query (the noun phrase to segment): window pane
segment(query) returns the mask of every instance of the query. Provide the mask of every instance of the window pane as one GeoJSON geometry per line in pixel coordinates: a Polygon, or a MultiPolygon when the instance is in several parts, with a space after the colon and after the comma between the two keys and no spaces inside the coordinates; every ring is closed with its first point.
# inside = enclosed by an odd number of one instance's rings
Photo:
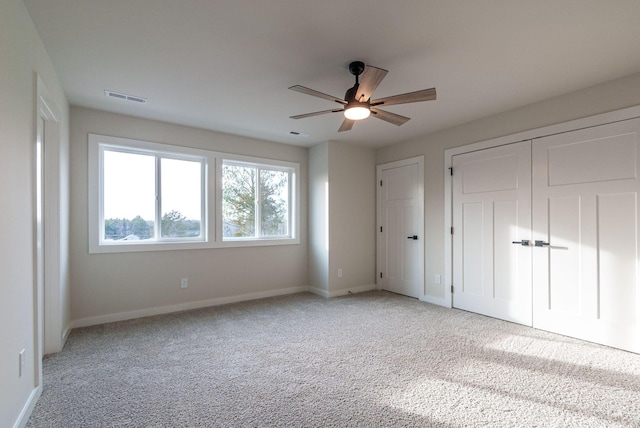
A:
{"type": "Polygon", "coordinates": [[[142,240],[154,238],[155,200],[155,158],[152,156],[105,150],[103,154],[103,208],[104,228],[102,235],[104,240],[142,240]]]}
{"type": "Polygon", "coordinates": [[[288,232],[289,176],[288,172],[275,170],[268,170],[262,169],[260,172],[260,200],[261,236],[287,236],[288,232]]]}
{"type": "Polygon", "coordinates": [[[222,170],[223,202],[222,201],[223,219],[223,237],[255,237],[255,206],[256,184],[256,169],[252,167],[224,164],[222,170]]]}
{"type": "Polygon", "coordinates": [[[202,166],[200,162],[164,158],[160,159],[161,179],[161,237],[166,238],[180,238],[197,237],[201,235],[202,211],[202,166]]]}

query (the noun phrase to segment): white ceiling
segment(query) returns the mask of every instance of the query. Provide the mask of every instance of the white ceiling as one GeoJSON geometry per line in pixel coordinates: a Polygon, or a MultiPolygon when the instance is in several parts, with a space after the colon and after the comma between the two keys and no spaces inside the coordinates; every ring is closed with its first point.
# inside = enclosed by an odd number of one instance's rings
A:
{"type": "Polygon", "coordinates": [[[640,71],[640,0],[321,0],[24,0],[56,69],[71,104],[307,147],[327,139],[377,147],[392,144],[640,71]],[[434,101],[387,107],[390,111],[413,118],[401,127],[371,118],[356,124],[351,132],[336,132],[343,119],[339,113],[296,120],[288,116],[333,108],[336,104],[286,89],[297,83],[341,98],[354,81],[346,66],[355,59],[390,71],[373,96],[377,98],[436,86],[439,97],[434,101]],[[105,97],[104,89],[147,98],[148,102],[142,105],[105,97]],[[290,130],[310,134],[306,138],[289,135],[290,130]]]}

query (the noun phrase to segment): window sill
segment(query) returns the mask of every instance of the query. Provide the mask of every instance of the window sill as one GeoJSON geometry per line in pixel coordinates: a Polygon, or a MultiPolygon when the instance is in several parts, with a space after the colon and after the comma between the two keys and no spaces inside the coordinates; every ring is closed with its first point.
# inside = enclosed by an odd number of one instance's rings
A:
{"type": "Polygon", "coordinates": [[[142,252],[167,251],[174,251],[204,249],[271,246],[288,245],[295,245],[300,243],[299,238],[285,238],[281,239],[263,239],[241,240],[231,240],[220,242],[172,242],[160,243],[156,242],[128,244],[114,244],[90,245],[89,254],[106,254],[119,253],[142,252]]]}

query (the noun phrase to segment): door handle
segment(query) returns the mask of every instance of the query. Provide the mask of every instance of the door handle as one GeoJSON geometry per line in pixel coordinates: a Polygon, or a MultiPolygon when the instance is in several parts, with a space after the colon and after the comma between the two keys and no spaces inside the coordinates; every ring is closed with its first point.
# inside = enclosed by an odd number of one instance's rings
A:
{"type": "MultiPolygon", "coordinates": [[[[530,241],[528,240],[523,240],[519,241],[512,241],[513,244],[518,244],[524,246],[530,246],[530,241]]],[[[536,242],[538,242],[537,240],[536,242]]]]}
{"type": "Polygon", "coordinates": [[[407,239],[418,240],[418,236],[416,235],[411,235],[413,236],[408,236],[407,239]]]}
{"type": "Polygon", "coordinates": [[[551,246],[550,245],[550,244],[546,242],[540,240],[536,240],[534,245],[537,247],[551,246]]]}

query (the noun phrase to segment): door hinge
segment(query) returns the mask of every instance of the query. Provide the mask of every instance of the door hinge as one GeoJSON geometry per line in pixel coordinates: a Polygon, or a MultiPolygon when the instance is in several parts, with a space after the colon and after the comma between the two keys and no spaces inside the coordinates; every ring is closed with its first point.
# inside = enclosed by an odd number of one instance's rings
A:
{"type": "Polygon", "coordinates": [[[450,175],[453,176],[453,167],[449,167],[448,169],[450,170],[450,175]]]}
{"type": "Polygon", "coordinates": [[[380,272],[380,278],[383,278],[383,274],[384,273],[380,272]]]}
{"type": "Polygon", "coordinates": [[[454,227],[451,227],[450,230],[450,234],[453,235],[454,233],[454,227]]]}
{"type": "Polygon", "coordinates": [[[454,287],[455,286],[451,285],[451,293],[454,293],[454,287]]]}
{"type": "Polygon", "coordinates": [[[380,232],[383,232],[383,226],[380,226],[380,232]]]}
{"type": "Polygon", "coordinates": [[[381,179],[380,181],[380,187],[384,186],[383,185],[383,181],[381,179]]]}

